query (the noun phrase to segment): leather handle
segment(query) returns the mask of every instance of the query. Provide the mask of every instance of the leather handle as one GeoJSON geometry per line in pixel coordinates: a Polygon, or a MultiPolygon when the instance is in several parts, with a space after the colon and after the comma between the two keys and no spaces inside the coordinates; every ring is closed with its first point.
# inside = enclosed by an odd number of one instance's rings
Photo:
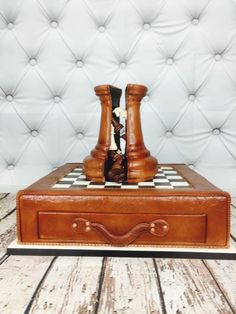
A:
{"type": "Polygon", "coordinates": [[[169,224],[165,220],[159,219],[152,221],[149,223],[140,223],[136,225],[132,228],[126,233],[122,235],[117,235],[109,231],[103,224],[92,222],[82,218],[78,218],[73,221],[72,227],[76,232],[81,233],[88,232],[92,230],[96,230],[100,232],[109,242],[109,243],[121,246],[125,246],[135,241],[135,239],[144,233],[148,232],[155,236],[159,237],[163,237],[168,233],[169,229],[169,224]]]}
{"type": "Polygon", "coordinates": [[[145,223],[141,223],[135,226],[128,232],[123,235],[116,235],[111,233],[104,225],[96,223],[92,223],[92,227],[98,230],[99,231],[108,239],[111,244],[122,245],[127,245],[131,243],[141,234],[148,231],[149,229],[149,224],[145,223]]]}

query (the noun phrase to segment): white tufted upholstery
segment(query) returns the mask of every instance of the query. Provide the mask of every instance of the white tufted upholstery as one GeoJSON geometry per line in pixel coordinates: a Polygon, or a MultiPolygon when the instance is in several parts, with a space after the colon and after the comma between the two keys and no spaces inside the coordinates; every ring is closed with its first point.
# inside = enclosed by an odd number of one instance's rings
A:
{"type": "Polygon", "coordinates": [[[126,83],[140,83],[148,86],[149,91],[142,104],[142,118],[145,141],[146,145],[161,162],[179,162],[188,164],[219,186],[232,192],[236,192],[236,9],[236,0],[98,0],[0,0],[0,189],[4,191],[16,189],[29,184],[65,162],[81,161],[96,143],[98,133],[100,106],[93,90],[94,85],[109,83],[125,89],[126,83]]]}

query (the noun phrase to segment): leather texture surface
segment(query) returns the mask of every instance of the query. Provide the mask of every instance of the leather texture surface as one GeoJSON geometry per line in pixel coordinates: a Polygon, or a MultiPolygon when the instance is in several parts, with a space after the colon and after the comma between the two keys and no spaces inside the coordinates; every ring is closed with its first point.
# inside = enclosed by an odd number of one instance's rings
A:
{"type": "MultiPolygon", "coordinates": [[[[111,84],[124,89],[127,83],[145,84],[148,88],[148,94],[142,101],[141,111],[144,139],[146,145],[161,163],[180,162],[188,164],[216,184],[226,190],[232,191],[236,185],[236,37],[236,0],[119,0],[14,0],[10,1],[0,0],[0,189],[6,191],[27,185],[64,163],[81,161],[96,144],[99,129],[100,107],[98,98],[94,94],[93,87],[102,84],[111,84]]],[[[124,98],[120,104],[124,107],[124,98]]]]}
{"type": "Polygon", "coordinates": [[[228,193],[223,192],[215,187],[202,177],[184,165],[170,165],[190,183],[189,187],[181,189],[161,190],[145,188],[137,190],[124,189],[121,191],[110,188],[106,189],[91,189],[77,188],[57,189],[52,187],[55,183],[78,164],[68,164],[61,167],[24,190],[17,193],[17,214],[18,240],[23,243],[70,243],[104,245],[151,245],[205,247],[227,247],[229,242],[230,210],[230,198],[228,193]]]}

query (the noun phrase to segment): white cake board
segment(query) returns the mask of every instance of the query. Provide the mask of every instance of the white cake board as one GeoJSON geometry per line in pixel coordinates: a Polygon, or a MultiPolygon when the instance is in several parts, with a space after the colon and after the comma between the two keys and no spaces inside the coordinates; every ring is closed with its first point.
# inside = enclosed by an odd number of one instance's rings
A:
{"type": "Polygon", "coordinates": [[[210,259],[231,259],[236,260],[236,242],[231,238],[230,248],[224,249],[191,248],[180,248],[158,247],[131,247],[133,246],[125,247],[106,246],[66,245],[41,245],[19,244],[16,239],[7,247],[7,254],[12,255],[24,255],[69,256],[102,256],[123,257],[127,257],[172,258],[187,258],[210,259]]]}

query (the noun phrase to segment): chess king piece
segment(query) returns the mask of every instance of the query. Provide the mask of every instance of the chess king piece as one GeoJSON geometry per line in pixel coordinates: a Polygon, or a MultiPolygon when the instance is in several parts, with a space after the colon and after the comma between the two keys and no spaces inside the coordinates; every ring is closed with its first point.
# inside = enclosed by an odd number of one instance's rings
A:
{"type": "Polygon", "coordinates": [[[113,114],[113,110],[119,106],[121,94],[121,90],[120,89],[110,85],[101,85],[95,87],[95,91],[97,96],[99,96],[101,103],[101,113],[100,128],[99,132],[98,141],[94,149],[91,151],[90,155],[85,158],[83,162],[83,171],[85,174],[87,179],[92,181],[99,182],[103,182],[107,179],[107,175],[111,167],[112,160],[112,156],[109,156],[112,151],[120,150],[120,140],[119,131],[122,126],[119,125],[119,117],[113,114]],[[112,125],[115,131],[116,130],[115,134],[113,134],[112,125]]]}
{"type": "Polygon", "coordinates": [[[127,113],[126,130],[126,152],[125,152],[127,160],[127,182],[137,182],[150,180],[154,177],[158,170],[157,167],[157,159],[150,155],[150,151],[145,147],[143,137],[141,125],[140,112],[140,104],[142,99],[146,94],[147,90],[146,86],[133,84],[128,84],[126,88],[126,109],[127,113]]]}

